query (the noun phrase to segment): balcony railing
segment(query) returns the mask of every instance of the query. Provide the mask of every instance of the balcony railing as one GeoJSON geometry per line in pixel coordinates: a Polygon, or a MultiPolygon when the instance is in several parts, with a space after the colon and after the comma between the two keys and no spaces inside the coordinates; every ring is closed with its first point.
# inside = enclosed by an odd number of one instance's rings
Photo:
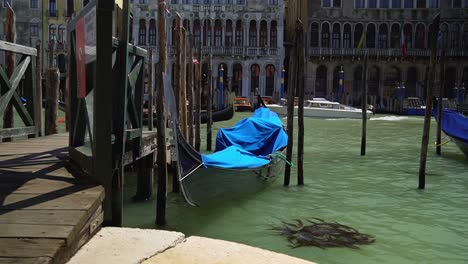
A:
{"type": "Polygon", "coordinates": [[[58,15],[58,13],[56,9],[48,9],[47,12],[48,16],[51,17],[57,17],[58,15]]]}
{"type": "MultiPolygon", "coordinates": [[[[308,49],[309,57],[334,56],[336,57],[341,56],[362,56],[366,54],[373,57],[401,57],[402,53],[401,49],[397,48],[379,49],[381,48],[367,48],[363,49],[349,48],[324,48],[312,47],[308,49]]],[[[411,57],[430,58],[430,49],[406,49],[406,57],[411,57]]],[[[460,49],[453,50],[446,50],[446,57],[468,57],[468,51],[460,49]]],[[[439,53],[440,56],[440,50],[439,53]]]]}
{"type": "MultiPolygon", "coordinates": [[[[250,47],[233,47],[217,46],[211,47],[204,46],[202,49],[202,55],[205,57],[211,55],[215,56],[230,57],[260,57],[277,56],[279,53],[279,48],[265,47],[266,48],[250,47]]],[[[168,46],[167,52],[169,57],[175,56],[175,46],[168,46]]],[[[159,50],[157,46],[139,46],[145,49],[153,48],[155,54],[157,59],[158,54],[158,50],[159,50]]],[[[198,52],[196,47],[193,51],[196,57],[197,52],[198,52]]]]}

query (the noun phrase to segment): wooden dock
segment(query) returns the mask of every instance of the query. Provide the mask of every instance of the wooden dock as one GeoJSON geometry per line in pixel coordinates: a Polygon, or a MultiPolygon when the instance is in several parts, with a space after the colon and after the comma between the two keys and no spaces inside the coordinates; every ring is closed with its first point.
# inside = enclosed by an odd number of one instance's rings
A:
{"type": "Polygon", "coordinates": [[[100,186],[91,184],[83,178],[80,170],[73,168],[68,159],[68,133],[49,136],[0,144],[0,263],[63,263],[75,253],[79,247],[89,240],[92,235],[100,229],[103,221],[102,202],[104,198],[104,189],[100,186]]]}

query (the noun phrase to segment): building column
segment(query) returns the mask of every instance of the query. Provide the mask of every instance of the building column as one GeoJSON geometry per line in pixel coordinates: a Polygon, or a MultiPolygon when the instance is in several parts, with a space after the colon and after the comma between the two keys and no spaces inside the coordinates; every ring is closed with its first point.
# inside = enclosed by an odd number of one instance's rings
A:
{"type": "Polygon", "coordinates": [[[267,21],[267,46],[270,47],[271,47],[270,44],[270,36],[271,38],[270,34],[271,26],[271,21],[267,21]]]}
{"type": "Polygon", "coordinates": [[[247,62],[245,63],[244,63],[242,71],[242,96],[245,96],[250,97],[250,70],[248,64],[248,62],[247,62]]]}
{"type": "Polygon", "coordinates": [[[259,45],[260,39],[260,25],[261,21],[257,21],[256,23],[257,35],[256,47],[257,47],[261,46],[259,45]]]}
{"type": "Polygon", "coordinates": [[[261,95],[265,95],[266,85],[265,79],[266,75],[266,71],[264,65],[260,65],[259,63],[260,70],[259,75],[259,94],[261,95]]]}
{"type": "Polygon", "coordinates": [[[226,22],[225,20],[221,20],[222,25],[221,26],[222,30],[221,37],[221,46],[224,47],[225,47],[225,38],[226,26],[226,22]]]}
{"type": "Polygon", "coordinates": [[[211,47],[213,47],[215,42],[214,43],[215,35],[215,29],[214,31],[215,27],[215,20],[211,19],[210,21],[211,31],[211,39],[210,44],[209,46],[211,51],[211,47]]]}

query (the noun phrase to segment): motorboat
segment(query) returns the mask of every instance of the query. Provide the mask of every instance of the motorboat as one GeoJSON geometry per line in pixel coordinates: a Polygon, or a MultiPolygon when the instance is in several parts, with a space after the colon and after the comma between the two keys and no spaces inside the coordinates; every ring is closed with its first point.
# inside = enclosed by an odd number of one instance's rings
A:
{"type": "MultiPolygon", "coordinates": [[[[339,118],[362,119],[362,110],[358,108],[353,107],[341,104],[337,102],[330,101],[324,98],[315,98],[313,99],[304,101],[304,117],[323,118],[339,118]]],[[[266,106],[279,115],[286,116],[287,114],[287,100],[284,98],[282,98],[279,104],[269,104],[266,106]]],[[[297,116],[298,107],[296,104],[294,107],[294,115],[297,116]]],[[[372,114],[372,111],[366,110],[368,120],[372,114]]]]}

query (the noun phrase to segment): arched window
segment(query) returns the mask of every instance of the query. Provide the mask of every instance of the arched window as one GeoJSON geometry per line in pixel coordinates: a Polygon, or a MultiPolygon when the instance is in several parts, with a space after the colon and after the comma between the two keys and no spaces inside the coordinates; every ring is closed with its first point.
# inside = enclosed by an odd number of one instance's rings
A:
{"type": "Polygon", "coordinates": [[[369,48],[375,48],[376,30],[375,25],[373,24],[369,24],[367,25],[366,40],[366,47],[369,48]]]}
{"type": "Polygon", "coordinates": [[[220,21],[219,19],[215,21],[215,41],[214,45],[220,47],[218,46],[222,46],[222,26],[221,19],[220,21]]]}
{"type": "Polygon", "coordinates": [[[330,31],[328,23],[323,23],[322,26],[322,30],[321,34],[322,40],[321,47],[328,48],[330,47],[330,31]]]}
{"type": "Polygon", "coordinates": [[[413,34],[412,25],[410,24],[406,24],[405,23],[404,28],[405,44],[407,49],[413,47],[412,44],[413,44],[412,41],[413,34]]]}
{"type": "Polygon", "coordinates": [[[156,23],[155,19],[151,19],[150,21],[149,30],[149,45],[152,46],[156,46],[156,23]]]}
{"type": "Polygon", "coordinates": [[[262,20],[260,24],[260,47],[264,47],[267,46],[268,41],[267,38],[267,22],[264,20],[262,20]]]}
{"type": "Polygon", "coordinates": [[[311,47],[318,47],[319,45],[319,27],[318,23],[312,23],[311,26],[311,44],[310,42],[311,47]]]}
{"type": "Polygon", "coordinates": [[[400,34],[401,36],[400,30],[400,26],[397,24],[393,24],[391,28],[391,48],[399,48],[400,46],[400,34]]]}
{"type": "Polygon", "coordinates": [[[343,39],[343,48],[351,48],[351,25],[349,24],[345,24],[344,28],[343,39]]]}
{"type": "Polygon", "coordinates": [[[392,8],[401,8],[401,0],[391,0],[392,6],[392,8]]]}
{"type": "Polygon", "coordinates": [[[341,34],[340,25],[337,23],[336,22],[333,26],[332,37],[332,48],[340,48],[341,46],[341,34]]]}
{"type": "Polygon", "coordinates": [[[58,43],[63,44],[65,42],[66,38],[66,29],[64,25],[60,24],[58,27],[58,31],[57,38],[58,43]]]}
{"type": "Polygon", "coordinates": [[[249,33],[249,46],[252,47],[257,47],[257,27],[255,19],[250,22],[249,33]]]}
{"type": "Polygon", "coordinates": [[[442,48],[448,48],[448,25],[444,23],[444,24],[441,25],[442,39],[442,48]]]}
{"type": "Polygon", "coordinates": [[[173,19],[172,24],[172,38],[169,40],[171,40],[170,44],[175,46],[177,43],[177,41],[181,41],[179,39],[179,28],[177,26],[177,20],[175,19],[173,19]]]}
{"type": "Polygon", "coordinates": [[[419,8],[426,8],[426,0],[417,0],[417,4],[416,7],[419,8]]]}
{"type": "Polygon", "coordinates": [[[385,49],[387,48],[388,29],[388,28],[386,24],[382,24],[379,26],[378,41],[378,48],[385,49]]]}
{"type": "Polygon", "coordinates": [[[457,49],[461,46],[459,45],[460,39],[460,28],[458,24],[452,24],[451,27],[451,48],[456,49],[457,49]]]}
{"type": "Polygon", "coordinates": [[[54,24],[50,24],[49,27],[49,41],[55,41],[57,37],[56,34],[56,26],[54,24]]]}
{"type": "Polygon", "coordinates": [[[195,21],[194,19],[194,45],[197,46],[201,41],[201,27],[200,20],[196,19],[195,21]]]}
{"type": "Polygon", "coordinates": [[[235,34],[235,46],[239,47],[243,46],[243,41],[242,26],[242,22],[243,21],[240,20],[236,21],[235,34]]]}
{"type": "Polygon", "coordinates": [[[422,24],[418,24],[416,30],[416,40],[415,47],[419,49],[424,49],[425,47],[425,26],[422,24]]]}
{"type": "Polygon", "coordinates": [[[145,19],[140,19],[139,24],[138,45],[145,46],[146,44],[146,23],[145,19]]]}
{"type": "Polygon", "coordinates": [[[276,48],[277,46],[277,23],[276,21],[272,21],[271,23],[270,34],[270,47],[276,48]]]}
{"type": "Polygon", "coordinates": [[[465,50],[468,50],[468,24],[465,23],[463,33],[463,46],[465,50]]]}
{"type": "Polygon", "coordinates": [[[413,0],[404,0],[404,8],[414,8],[414,4],[413,0]]]}
{"type": "Polygon", "coordinates": [[[265,70],[266,74],[265,75],[265,95],[270,96],[272,96],[274,91],[275,83],[275,67],[272,65],[270,64],[266,66],[265,70]]]}
{"type": "Polygon", "coordinates": [[[206,46],[211,46],[212,41],[211,40],[212,36],[211,35],[211,24],[210,20],[206,20],[204,21],[203,34],[204,36],[203,41],[203,45],[206,46]]]}
{"type": "Polygon", "coordinates": [[[232,20],[228,20],[226,21],[225,38],[225,46],[229,47],[233,46],[233,29],[232,20]]]}
{"type": "Polygon", "coordinates": [[[359,44],[359,42],[363,33],[363,25],[361,24],[357,24],[355,25],[354,36],[354,48],[357,48],[359,44]]]}

